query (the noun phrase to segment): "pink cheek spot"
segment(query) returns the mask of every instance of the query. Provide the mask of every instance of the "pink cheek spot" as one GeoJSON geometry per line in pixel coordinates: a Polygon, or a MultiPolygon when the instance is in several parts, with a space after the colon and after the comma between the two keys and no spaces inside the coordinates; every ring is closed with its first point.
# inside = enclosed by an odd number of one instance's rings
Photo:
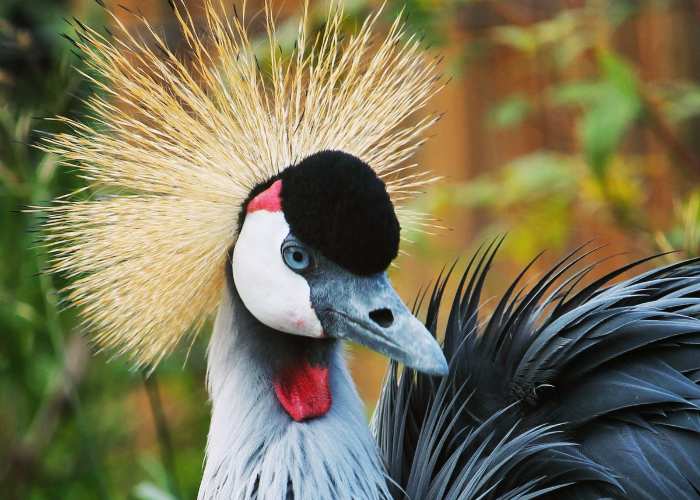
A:
{"type": "Polygon", "coordinates": [[[329,371],[327,367],[319,366],[312,366],[306,361],[302,361],[301,365],[282,370],[273,380],[273,384],[276,397],[288,415],[294,420],[298,422],[322,416],[328,412],[331,406],[332,400],[329,383],[329,371]]]}
{"type": "Polygon", "coordinates": [[[255,211],[262,210],[273,212],[281,211],[281,195],[282,181],[278,179],[268,188],[253,198],[248,204],[247,209],[247,214],[255,211]]]}

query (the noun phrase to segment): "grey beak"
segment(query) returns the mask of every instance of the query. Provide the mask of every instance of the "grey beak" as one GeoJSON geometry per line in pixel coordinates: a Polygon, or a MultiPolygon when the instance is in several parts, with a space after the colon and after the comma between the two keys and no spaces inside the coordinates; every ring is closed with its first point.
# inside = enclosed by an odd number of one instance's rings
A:
{"type": "Polygon", "coordinates": [[[341,269],[337,269],[325,275],[323,280],[312,284],[312,302],[326,334],[333,337],[354,341],[419,371],[432,375],[441,376],[447,374],[448,366],[444,355],[438,343],[420,321],[409,311],[391,285],[385,273],[369,276],[358,276],[341,269]]]}

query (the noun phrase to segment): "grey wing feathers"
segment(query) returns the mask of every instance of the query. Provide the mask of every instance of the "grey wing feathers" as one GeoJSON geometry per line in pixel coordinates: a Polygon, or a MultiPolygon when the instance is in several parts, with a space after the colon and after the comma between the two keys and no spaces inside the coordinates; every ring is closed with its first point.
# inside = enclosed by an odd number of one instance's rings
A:
{"type": "MultiPolygon", "coordinates": [[[[481,292],[492,261],[502,239],[491,243],[471,259],[453,298],[444,332],[443,348],[450,363],[450,374],[442,380],[405,369],[400,377],[397,365],[391,365],[374,419],[375,432],[387,466],[395,498],[430,499],[524,498],[590,498],[681,499],[700,498],[700,263],[697,259],[655,269],[615,284],[610,283],[625,272],[650,259],[633,262],[581,288],[578,284],[594,266],[581,266],[581,261],[592,252],[580,248],[567,256],[530,287],[521,286],[525,268],[486,318],[481,310],[481,292]]],[[[451,270],[439,278],[427,302],[426,324],[434,335],[451,270]]],[[[426,297],[418,298],[414,308],[419,310],[426,297]]]]}

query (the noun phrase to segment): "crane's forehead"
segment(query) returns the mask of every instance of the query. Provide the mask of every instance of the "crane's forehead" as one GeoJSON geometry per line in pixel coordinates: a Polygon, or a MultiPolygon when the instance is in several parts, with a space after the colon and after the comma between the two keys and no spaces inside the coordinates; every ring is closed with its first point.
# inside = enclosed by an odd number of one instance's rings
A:
{"type": "Polygon", "coordinates": [[[310,156],[298,163],[285,169],[279,175],[254,188],[243,207],[244,213],[259,210],[281,210],[292,232],[302,241],[320,251],[323,255],[356,274],[367,275],[384,271],[399,252],[400,226],[384,183],[368,165],[352,155],[338,151],[323,151],[310,156]]]}

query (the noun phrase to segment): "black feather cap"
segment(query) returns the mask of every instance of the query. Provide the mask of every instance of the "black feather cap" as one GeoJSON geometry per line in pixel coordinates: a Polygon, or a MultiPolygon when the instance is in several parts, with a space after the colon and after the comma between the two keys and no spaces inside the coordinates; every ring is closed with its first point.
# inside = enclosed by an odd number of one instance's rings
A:
{"type": "Polygon", "coordinates": [[[282,180],[281,200],[284,216],[295,236],[341,266],[358,275],[370,275],[384,271],[398,254],[400,235],[400,226],[392,203],[384,183],[366,163],[354,156],[340,151],[322,151],[308,157],[296,164],[285,169],[275,177],[255,187],[244,204],[241,219],[241,225],[248,202],[278,179],[282,180]]]}

